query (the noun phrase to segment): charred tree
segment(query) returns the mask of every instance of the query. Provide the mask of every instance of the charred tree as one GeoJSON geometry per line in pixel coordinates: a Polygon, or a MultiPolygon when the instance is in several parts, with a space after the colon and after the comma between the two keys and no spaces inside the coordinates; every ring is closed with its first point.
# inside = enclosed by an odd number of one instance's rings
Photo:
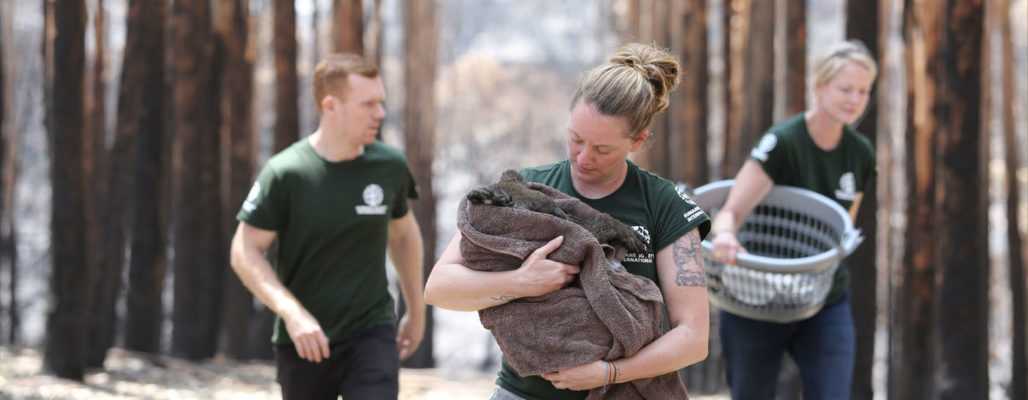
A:
{"type": "MultiPolygon", "coordinates": [[[[436,231],[436,197],[433,184],[432,167],[435,153],[436,119],[435,84],[437,72],[438,44],[437,5],[435,1],[408,2],[405,9],[405,25],[406,29],[404,70],[406,83],[404,123],[405,151],[419,191],[419,198],[414,202],[413,211],[417,217],[423,239],[424,257],[424,276],[428,277],[434,262],[437,238],[436,231]]],[[[419,349],[404,362],[404,366],[414,368],[432,368],[435,364],[433,353],[433,311],[430,306],[426,311],[426,331],[419,349]]]]}
{"type": "Polygon", "coordinates": [[[299,137],[298,85],[297,60],[296,15],[293,0],[273,0],[274,31],[273,36],[275,75],[275,114],[273,152],[278,152],[297,141],[299,137]]]}
{"type": "Polygon", "coordinates": [[[132,140],[135,154],[131,161],[135,166],[128,179],[132,179],[132,219],[128,284],[126,294],[125,347],[130,350],[155,354],[160,352],[161,324],[164,315],[162,298],[167,267],[165,248],[167,240],[168,177],[166,165],[169,160],[165,122],[170,104],[165,104],[164,97],[150,94],[166,92],[165,77],[165,8],[149,6],[147,0],[130,0],[126,21],[126,41],[119,92],[116,128],[116,136],[132,140]]]}
{"type": "Polygon", "coordinates": [[[336,52],[354,53],[363,55],[365,53],[363,37],[364,30],[362,0],[333,0],[333,6],[332,41],[336,52]]]}
{"type": "MultiPolygon", "coordinates": [[[[253,63],[249,31],[249,1],[232,0],[219,3],[216,27],[224,58],[221,88],[223,95],[221,99],[222,126],[221,131],[222,141],[227,144],[228,184],[227,193],[228,199],[224,212],[224,243],[229,243],[236,225],[233,216],[243,202],[253,179],[256,145],[253,130],[252,105],[253,81],[253,63]]],[[[250,319],[255,315],[252,296],[237,277],[229,271],[226,263],[226,277],[223,289],[223,304],[220,350],[228,356],[237,359],[248,359],[248,337],[250,319]]]]}
{"type": "Polygon", "coordinates": [[[87,262],[85,219],[86,212],[85,189],[86,181],[83,172],[83,94],[85,49],[84,45],[86,13],[84,0],[69,0],[52,4],[54,36],[52,47],[52,84],[47,88],[56,91],[48,94],[52,105],[48,128],[51,153],[52,212],[51,227],[52,270],[50,279],[51,303],[48,317],[44,368],[62,378],[82,381],[86,362],[87,336],[81,333],[88,331],[88,322],[92,317],[92,281],[96,275],[87,262]]]}
{"type": "Polygon", "coordinates": [[[670,166],[670,173],[667,177],[675,181],[684,182],[694,188],[708,181],[710,177],[707,155],[708,131],[708,90],[709,72],[707,6],[706,2],[684,1],[674,1],[672,5],[671,37],[673,49],[681,58],[683,74],[679,89],[673,94],[675,98],[671,104],[670,116],[672,122],[669,134],[670,166]]]}
{"type": "Polygon", "coordinates": [[[173,5],[172,25],[174,128],[175,139],[173,171],[175,186],[173,193],[176,210],[174,228],[174,304],[171,354],[193,360],[211,358],[216,353],[221,311],[221,291],[227,258],[221,222],[219,113],[218,66],[216,61],[209,2],[205,0],[177,0],[173,5]]]}

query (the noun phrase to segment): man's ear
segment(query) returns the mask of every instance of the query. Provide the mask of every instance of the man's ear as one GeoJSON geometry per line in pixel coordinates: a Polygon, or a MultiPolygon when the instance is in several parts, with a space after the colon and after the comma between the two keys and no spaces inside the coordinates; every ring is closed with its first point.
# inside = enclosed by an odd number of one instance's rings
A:
{"type": "Polygon", "coordinates": [[[334,98],[330,95],[325,95],[320,102],[321,109],[323,112],[330,111],[334,111],[334,108],[338,105],[334,98]]]}

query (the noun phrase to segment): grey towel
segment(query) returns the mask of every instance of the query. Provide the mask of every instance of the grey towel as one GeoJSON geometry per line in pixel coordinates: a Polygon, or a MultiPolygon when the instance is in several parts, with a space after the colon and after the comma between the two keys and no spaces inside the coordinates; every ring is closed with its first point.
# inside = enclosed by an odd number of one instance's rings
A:
{"type": "MultiPolygon", "coordinates": [[[[494,335],[509,365],[521,376],[538,375],[581,365],[598,360],[616,360],[631,356],[664,333],[661,323],[664,311],[661,292],[653,281],[626,272],[609,248],[605,249],[588,230],[568,219],[524,209],[471,203],[465,199],[458,207],[458,229],[462,232],[461,251],[466,267],[481,271],[503,271],[516,269],[531,252],[559,235],[565,236],[562,246],[549,255],[549,259],[582,267],[577,283],[543,296],[523,298],[478,312],[481,322],[494,335]]],[[[660,376],[591,390],[587,399],[687,399],[687,392],[676,372],[660,376]]],[[[574,220],[591,220],[601,214],[579,200],[544,185],[529,183],[530,187],[554,199],[560,209],[574,220]]]]}

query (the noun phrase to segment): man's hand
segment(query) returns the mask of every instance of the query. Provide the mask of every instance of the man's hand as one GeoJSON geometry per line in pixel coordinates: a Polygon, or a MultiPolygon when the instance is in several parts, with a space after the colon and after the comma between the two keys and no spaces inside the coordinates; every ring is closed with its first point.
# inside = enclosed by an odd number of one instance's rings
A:
{"type": "Polygon", "coordinates": [[[301,309],[289,316],[283,318],[287,331],[295,347],[298,354],[301,358],[315,363],[319,363],[323,360],[327,360],[330,355],[329,343],[327,338],[316,319],[305,310],[301,309]]]}
{"type": "Polygon", "coordinates": [[[608,383],[607,381],[609,372],[607,362],[600,360],[561,371],[543,374],[542,377],[550,382],[557,388],[579,391],[588,390],[603,386],[608,383]]]}
{"type": "Polygon", "coordinates": [[[547,259],[548,255],[560,247],[563,241],[563,236],[559,236],[534,251],[529,255],[518,269],[519,280],[523,297],[528,297],[544,295],[562,288],[573,281],[580,270],[578,266],[566,264],[547,259]]]}
{"type": "Polygon", "coordinates": [[[396,341],[400,359],[403,360],[412,355],[418,348],[423,338],[425,323],[423,316],[416,316],[412,318],[410,313],[406,313],[401,319],[398,325],[396,341]]]}

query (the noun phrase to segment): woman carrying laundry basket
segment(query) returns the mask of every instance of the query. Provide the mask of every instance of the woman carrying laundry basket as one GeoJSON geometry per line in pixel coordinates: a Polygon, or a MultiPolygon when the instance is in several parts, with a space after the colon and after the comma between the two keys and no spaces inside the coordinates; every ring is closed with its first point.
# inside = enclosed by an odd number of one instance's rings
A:
{"type": "MultiPolygon", "coordinates": [[[[866,186],[875,176],[874,148],[851,126],[865,111],[878,67],[865,46],[855,40],[836,44],[814,65],[814,101],[811,109],[771,127],[753,148],[749,159],[740,170],[724,204],[716,215],[713,230],[713,259],[726,264],[735,264],[739,253],[745,251],[736,235],[744,221],[775,185],[787,185],[811,190],[832,199],[848,211],[850,218],[854,219],[866,186]]],[[[848,270],[842,264],[836,271],[822,309],[809,318],[784,323],[753,319],[721,310],[720,334],[733,399],[773,399],[783,355],[788,352],[799,367],[805,400],[849,398],[855,352],[855,335],[848,297],[848,270]]]]}

